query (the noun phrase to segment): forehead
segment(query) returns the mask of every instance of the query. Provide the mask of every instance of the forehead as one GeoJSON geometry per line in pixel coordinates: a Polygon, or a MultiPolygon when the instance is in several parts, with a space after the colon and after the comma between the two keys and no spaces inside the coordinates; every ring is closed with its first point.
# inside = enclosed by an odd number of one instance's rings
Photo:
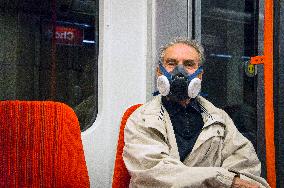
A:
{"type": "Polygon", "coordinates": [[[170,58],[181,59],[195,59],[193,60],[199,59],[199,54],[197,50],[191,46],[190,46],[186,44],[181,43],[177,43],[167,48],[165,51],[164,59],[170,58]]]}

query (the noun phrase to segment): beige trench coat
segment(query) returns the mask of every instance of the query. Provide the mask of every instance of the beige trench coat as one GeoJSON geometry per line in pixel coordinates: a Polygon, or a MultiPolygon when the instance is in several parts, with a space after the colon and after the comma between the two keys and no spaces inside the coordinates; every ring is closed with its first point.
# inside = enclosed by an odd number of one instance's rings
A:
{"type": "Polygon", "coordinates": [[[202,113],[204,124],[203,128],[191,152],[187,157],[183,163],[180,159],[174,132],[169,115],[161,103],[161,96],[156,96],[153,100],[138,108],[128,119],[125,129],[125,145],[123,155],[124,162],[131,176],[130,187],[226,187],[230,187],[233,179],[236,174],[227,170],[233,170],[241,173],[241,178],[257,183],[262,187],[270,187],[260,175],[261,165],[252,144],[237,130],[233,122],[227,114],[222,110],[217,108],[207,100],[201,97],[197,98],[200,104],[206,109],[208,113],[202,113]]]}

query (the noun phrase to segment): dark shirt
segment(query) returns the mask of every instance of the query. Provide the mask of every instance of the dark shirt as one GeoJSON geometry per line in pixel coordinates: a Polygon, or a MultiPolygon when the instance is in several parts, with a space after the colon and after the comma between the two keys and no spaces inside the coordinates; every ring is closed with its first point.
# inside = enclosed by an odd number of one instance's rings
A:
{"type": "Polygon", "coordinates": [[[202,111],[197,101],[198,100],[192,99],[187,107],[184,107],[178,103],[169,100],[165,97],[162,97],[162,103],[165,108],[169,114],[174,131],[177,143],[179,153],[182,163],[191,151],[201,131],[204,124],[203,122],[202,115],[201,116],[202,111]]]}

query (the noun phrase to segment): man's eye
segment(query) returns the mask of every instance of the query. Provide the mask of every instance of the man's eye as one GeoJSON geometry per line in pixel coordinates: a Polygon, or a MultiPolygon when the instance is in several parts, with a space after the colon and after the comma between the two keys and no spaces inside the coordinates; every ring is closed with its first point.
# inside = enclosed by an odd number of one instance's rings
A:
{"type": "Polygon", "coordinates": [[[172,62],[168,62],[168,65],[172,65],[172,66],[176,65],[176,63],[171,61],[172,62]]]}
{"type": "Polygon", "coordinates": [[[192,60],[185,60],[183,63],[183,65],[187,67],[191,67],[195,66],[195,62],[192,60]]]}
{"type": "Polygon", "coordinates": [[[172,60],[168,60],[170,61],[167,61],[167,65],[172,66],[176,66],[177,64],[177,62],[172,60]]]}

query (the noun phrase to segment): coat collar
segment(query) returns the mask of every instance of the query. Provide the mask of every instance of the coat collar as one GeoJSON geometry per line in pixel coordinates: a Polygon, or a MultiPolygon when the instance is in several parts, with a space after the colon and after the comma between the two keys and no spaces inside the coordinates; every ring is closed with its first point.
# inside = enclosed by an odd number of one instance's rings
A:
{"type": "MultiPolygon", "coordinates": [[[[146,121],[146,126],[149,127],[156,129],[164,135],[166,140],[171,143],[171,149],[170,147],[171,153],[171,155],[175,158],[181,159],[180,158],[176,142],[173,129],[169,115],[165,108],[163,107],[161,99],[161,95],[160,95],[153,97],[152,101],[149,102],[144,105],[144,108],[141,109],[141,113],[144,117],[145,119],[149,120],[148,124],[146,121]],[[172,135],[174,136],[167,137],[167,132],[171,134],[168,135],[172,135]],[[165,124],[165,127],[161,126],[161,122],[165,124]]],[[[202,97],[197,97],[197,100],[202,107],[203,112],[202,115],[204,123],[203,129],[217,123],[222,125],[225,126],[225,122],[224,118],[221,117],[221,110],[217,108],[211,103],[202,97]]],[[[200,139],[200,134],[191,152],[192,153],[193,152],[203,144],[207,139],[200,139]]],[[[191,156],[190,154],[189,157],[191,156]]]]}
{"type": "MultiPolygon", "coordinates": [[[[220,109],[216,107],[210,102],[204,98],[200,96],[199,96],[196,98],[201,107],[203,112],[202,115],[204,123],[204,124],[203,128],[207,127],[212,124],[217,123],[225,124],[224,118],[222,117],[221,116],[220,109]]],[[[153,100],[145,104],[145,107],[142,112],[145,115],[157,115],[161,117],[161,115],[164,116],[164,113],[168,113],[164,107],[163,107],[161,98],[163,97],[160,95],[158,95],[154,97],[153,100]]]]}
{"type": "Polygon", "coordinates": [[[201,114],[203,111],[200,106],[196,99],[191,99],[189,105],[186,107],[184,107],[181,105],[179,103],[168,100],[166,97],[163,97],[161,98],[163,107],[165,107],[166,108],[168,113],[172,116],[174,116],[179,113],[183,111],[190,111],[190,109],[192,109],[197,112],[201,114]]]}

